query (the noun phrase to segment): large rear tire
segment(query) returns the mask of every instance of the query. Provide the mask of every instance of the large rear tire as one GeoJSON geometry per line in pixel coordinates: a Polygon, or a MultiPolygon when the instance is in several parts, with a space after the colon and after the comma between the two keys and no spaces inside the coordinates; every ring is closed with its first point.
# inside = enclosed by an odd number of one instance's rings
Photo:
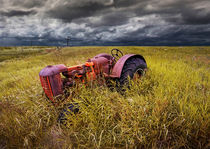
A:
{"type": "Polygon", "coordinates": [[[137,79],[144,75],[145,71],[147,67],[146,62],[142,59],[137,57],[133,57],[133,58],[128,59],[125,63],[122,70],[121,75],[118,81],[119,83],[118,87],[120,87],[120,91],[121,89],[126,87],[130,88],[129,79],[134,80],[132,79],[137,79]]]}

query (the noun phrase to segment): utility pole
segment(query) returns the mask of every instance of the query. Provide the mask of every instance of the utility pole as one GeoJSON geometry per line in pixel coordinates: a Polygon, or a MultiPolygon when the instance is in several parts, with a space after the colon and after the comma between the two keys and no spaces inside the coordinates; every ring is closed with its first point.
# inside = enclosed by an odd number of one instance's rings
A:
{"type": "Polygon", "coordinates": [[[66,39],[67,41],[67,46],[69,46],[70,37],[68,35],[66,39]]]}

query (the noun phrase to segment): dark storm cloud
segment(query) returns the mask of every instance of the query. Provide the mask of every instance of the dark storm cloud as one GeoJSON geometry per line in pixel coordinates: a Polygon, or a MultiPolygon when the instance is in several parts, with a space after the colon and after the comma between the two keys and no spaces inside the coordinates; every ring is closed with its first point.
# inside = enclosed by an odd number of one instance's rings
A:
{"type": "Polygon", "coordinates": [[[66,4],[60,3],[49,10],[47,13],[50,17],[63,20],[65,22],[70,22],[75,19],[91,17],[95,16],[96,17],[103,17],[103,18],[99,24],[104,24],[110,26],[113,21],[113,25],[119,25],[123,23],[118,23],[116,22],[122,22],[126,23],[128,19],[127,14],[134,14],[132,8],[125,10],[124,8],[132,6],[137,6],[138,4],[138,9],[142,9],[150,0],[141,0],[143,1],[135,0],[110,0],[110,3],[105,3],[106,0],[105,1],[95,0],[88,0],[84,1],[78,0],[77,3],[72,3],[70,2],[66,4]],[[117,9],[122,8],[122,10],[117,9]],[[124,19],[125,21],[122,20],[124,19]]]}
{"type": "Polygon", "coordinates": [[[101,22],[97,25],[102,26],[115,26],[119,25],[126,24],[129,19],[129,16],[125,14],[121,13],[117,13],[119,14],[114,14],[104,15],[106,16],[102,17],[101,22]]]}
{"type": "Polygon", "coordinates": [[[209,45],[210,40],[208,37],[210,34],[210,30],[206,30],[205,27],[208,28],[208,25],[202,26],[204,25],[190,27],[185,25],[180,25],[179,27],[175,26],[173,26],[169,28],[167,28],[161,32],[158,33],[158,36],[151,37],[147,36],[148,32],[152,29],[157,28],[154,30],[158,31],[158,29],[162,27],[158,26],[155,26],[151,25],[152,26],[147,26],[143,28],[133,32],[126,34],[115,40],[116,41],[123,43],[123,45],[133,45],[131,44],[138,45],[173,45],[171,46],[178,45],[209,45]]]}
{"type": "Polygon", "coordinates": [[[31,15],[36,14],[36,11],[32,10],[27,11],[19,10],[13,10],[9,11],[6,11],[8,12],[2,11],[0,11],[0,15],[8,17],[20,16],[31,15]]]}
{"type": "MultiPolygon", "coordinates": [[[[69,2],[70,3],[64,4],[60,3],[52,8],[47,12],[48,16],[62,20],[65,22],[70,22],[73,20],[77,21],[77,19],[82,18],[85,20],[82,21],[88,21],[88,19],[85,19],[91,16],[102,17],[100,22],[96,22],[89,21],[89,25],[93,25],[94,22],[96,26],[102,25],[109,26],[125,24],[128,20],[127,14],[132,14],[139,17],[150,15],[155,14],[153,15],[161,16],[163,20],[173,23],[178,24],[208,24],[210,21],[210,11],[205,11],[207,10],[201,8],[199,9],[194,8],[193,3],[197,1],[193,0],[189,0],[183,1],[179,0],[175,1],[165,1],[167,2],[162,1],[162,3],[158,3],[158,1],[154,0],[113,0],[109,5],[105,5],[105,3],[101,3],[104,1],[94,0],[90,1],[89,0],[85,1],[78,1],[77,3],[73,3],[69,2]]],[[[205,2],[209,5],[209,1],[205,2]]]]}
{"type": "MultiPolygon", "coordinates": [[[[153,14],[159,16],[164,20],[170,22],[174,24],[209,24],[210,22],[210,8],[210,1],[203,0],[203,1],[190,0],[182,1],[178,0],[170,3],[167,3],[167,0],[165,3],[159,4],[154,4],[153,1],[147,1],[143,3],[139,6],[135,8],[133,12],[138,16],[144,16],[153,14]],[[205,3],[201,3],[200,6],[205,6],[206,3],[207,9],[201,8],[196,8],[195,2],[204,2],[205,3]]],[[[197,6],[199,6],[199,3],[198,4],[197,6]]]]}
{"type": "Polygon", "coordinates": [[[141,3],[145,1],[146,0],[113,0],[114,4],[115,7],[118,8],[123,7],[127,7],[135,5],[139,3],[141,3]]]}
{"type": "MultiPolygon", "coordinates": [[[[197,44],[210,45],[209,33],[210,33],[210,0],[125,0],[45,0],[0,0],[0,41],[2,36],[7,37],[15,37],[12,43],[17,43],[18,41],[23,44],[28,43],[27,39],[34,40],[34,43],[45,45],[51,45],[56,44],[64,45],[66,37],[70,35],[73,45],[168,45],[193,45],[197,44]]],[[[11,38],[8,38],[8,42],[4,37],[4,41],[8,43],[11,38]]]]}
{"type": "Polygon", "coordinates": [[[47,1],[41,0],[12,0],[12,4],[10,5],[16,6],[20,6],[26,8],[31,8],[43,6],[43,4],[47,1]]]}
{"type": "Polygon", "coordinates": [[[107,9],[111,6],[103,4],[99,1],[78,1],[82,3],[72,3],[70,2],[66,4],[62,4],[62,2],[60,5],[56,6],[47,12],[47,14],[51,17],[63,20],[65,22],[70,22],[74,19],[83,18],[91,16],[97,15],[98,12],[100,14],[101,11],[105,9],[107,9]]]}
{"type": "Polygon", "coordinates": [[[182,14],[182,19],[184,23],[189,24],[209,24],[210,22],[210,11],[208,12],[206,12],[202,9],[193,9],[195,10],[188,11],[184,11],[182,14]]]}
{"type": "Polygon", "coordinates": [[[91,19],[87,19],[86,22],[87,26],[94,27],[98,27],[107,26],[107,27],[111,26],[109,27],[113,26],[117,26],[125,24],[129,21],[131,14],[128,12],[116,12],[112,13],[112,12],[105,15],[101,16],[102,17],[98,20],[100,21],[94,21],[91,19]]]}

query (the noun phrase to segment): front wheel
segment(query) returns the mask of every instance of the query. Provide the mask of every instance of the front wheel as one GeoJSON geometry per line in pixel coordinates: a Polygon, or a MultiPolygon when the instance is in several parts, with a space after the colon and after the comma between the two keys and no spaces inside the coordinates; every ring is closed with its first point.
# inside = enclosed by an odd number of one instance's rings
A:
{"type": "Polygon", "coordinates": [[[120,89],[124,87],[128,87],[129,89],[129,77],[132,80],[136,80],[143,76],[145,72],[147,67],[146,62],[142,59],[137,57],[133,57],[133,58],[128,59],[125,63],[122,70],[121,75],[118,81],[119,83],[119,85],[120,89]]]}

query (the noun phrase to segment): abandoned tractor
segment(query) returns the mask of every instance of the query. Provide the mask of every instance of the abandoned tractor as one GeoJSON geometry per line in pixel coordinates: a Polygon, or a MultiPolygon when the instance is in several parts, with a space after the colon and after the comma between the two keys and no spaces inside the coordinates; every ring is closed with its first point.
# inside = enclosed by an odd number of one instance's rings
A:
{"type": "Polygon", "coordinates": [[[143,56],[136,54],[127,54],[123,56],[123,54],[120,50],[116,49],[111,49],[111,55],[104,53],[99,54],[92,58],[87,60],[84,64],[68,67],[62,64],[56,65],[50,65],[42,69],[39,74],[41,83],[45,94],[55,106],[61,98],[65,96],[65,90],[69,88],[73,87],[80,83],[85,83],[103,78],[107,83],[107,80],[112,80],[116,81],[119,87],[123,87],[127,83],[129,79],[135,79],[141,77],[144,73],[147,67],[146,61],[143,56]]]}

